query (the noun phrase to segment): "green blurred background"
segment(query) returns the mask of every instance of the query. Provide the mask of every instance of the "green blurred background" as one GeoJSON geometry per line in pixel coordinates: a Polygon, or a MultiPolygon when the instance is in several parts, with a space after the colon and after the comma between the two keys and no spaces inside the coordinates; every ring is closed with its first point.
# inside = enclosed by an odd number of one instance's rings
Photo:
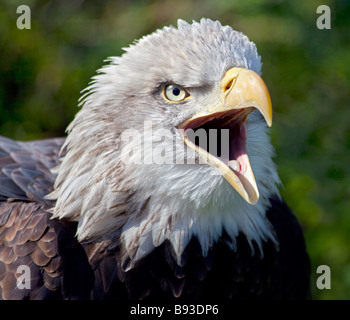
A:
{"type": "Polygon", "coordinates": [[[303,225],[308,249],[312,262],[312,287],[314,299],[350,299],[350,97],[350,1],[312,0],[253,0],[237,1],[231,0],[199,1],[193,0],[85,1],[81,0],[27,1],[2,0],[0,4],[0,135],[22,140],[38,139],[65,135],[65,129],[77,111],[77,101],[82,91],[106,57],[122,54],[122,49],[135,39],[165,25],[176,24],[178,17],[190,21],[206,17],[219,20],[246,34],[257,46],[263,60],[263,77],[269,88],[274,107],[274,123],[271,134],[277,153],[276,161],[284,188],[280,191],[303,225]],[[31,30],[20,30],[16,28],[17,5],[27,4],[31,9],[31,30]],[[331,269],[331,290],[318,290],[315,285],[317,276],[316,269],[320,265],[328,265],[331,269]],[[316,26],[317,6],[327,4],[331,10],[331,30],[319,30],[316,26]]]}

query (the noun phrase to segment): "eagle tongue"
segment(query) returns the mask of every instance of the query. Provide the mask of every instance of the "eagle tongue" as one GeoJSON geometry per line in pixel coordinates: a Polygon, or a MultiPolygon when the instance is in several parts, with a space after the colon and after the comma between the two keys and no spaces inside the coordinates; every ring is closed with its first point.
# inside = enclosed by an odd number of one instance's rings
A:
{"type": "Polygon", "coordinates": [[[240,162],[237,160],[232,160],[228,162],[228,165],[233,171],[240,172],[241,168],[240,162]]]}
{"type": "Polygon", "coordinates": [[[247,164],[246,159],[247,161],[246,140],[246,129],[244,123],[237,123],[232,127],[230,129],[230,138],[229,153],[228,166],[233,170],[241,174],[245,173],[247,169],[247,164]]]}
{"type": "Polygon", "coordinates": [[[230,141],[229,158],[227,162],[228,167],[232,170],[239,180],[244,189],[248,196],[252,201],[257,201],[259,194],[254,175],[251,166],[247,152],[246,143],[246,128],[243,121],[243,123],[236,123],[230,130],[230,141]]]}

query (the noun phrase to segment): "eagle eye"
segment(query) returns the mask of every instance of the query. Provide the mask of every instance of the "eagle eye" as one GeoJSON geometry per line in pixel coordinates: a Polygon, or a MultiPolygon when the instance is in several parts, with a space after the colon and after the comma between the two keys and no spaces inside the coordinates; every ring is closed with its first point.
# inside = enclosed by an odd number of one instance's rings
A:
{"type": "Polygon", "coordinates": [[[180,86],[173,84],[167,84],[169,85],[165,85],[163,89],[163,95],[165,99],[171,102],[178,102],[182,101],[188,97],[189,97],[189,93],[185,89],[180,86]]]}

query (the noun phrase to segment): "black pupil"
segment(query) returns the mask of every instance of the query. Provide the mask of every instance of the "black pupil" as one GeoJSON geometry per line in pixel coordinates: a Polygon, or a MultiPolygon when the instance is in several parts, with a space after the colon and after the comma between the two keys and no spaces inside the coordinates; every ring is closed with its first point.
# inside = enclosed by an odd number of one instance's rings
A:
{"type": "Polygon", "coordinates": [[[174,89],[173,87],[173,93],[176,97],[177,96],[180,94],[180,89],[175,87],[174,89]]]}

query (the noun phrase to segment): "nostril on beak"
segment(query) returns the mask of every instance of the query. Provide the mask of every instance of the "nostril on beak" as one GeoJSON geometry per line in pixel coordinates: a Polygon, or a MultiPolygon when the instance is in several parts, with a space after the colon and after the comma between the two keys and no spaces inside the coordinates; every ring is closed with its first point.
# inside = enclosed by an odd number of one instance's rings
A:
{"type": "Polygon", "coordinates": [[[241,68],[232,68],[226,72],[221,81],[221,88],[222,92],[228,94],[228,93],[235,85],[239,76],[241,70],[239,69],[241,68]]]}
{"type": "Polygon", "coordinates": [[[229,80],[230,81],[226,84],[225,91],[225,92],[229,90],[232,86],[233,82],[233,79],[229,80]]]}

